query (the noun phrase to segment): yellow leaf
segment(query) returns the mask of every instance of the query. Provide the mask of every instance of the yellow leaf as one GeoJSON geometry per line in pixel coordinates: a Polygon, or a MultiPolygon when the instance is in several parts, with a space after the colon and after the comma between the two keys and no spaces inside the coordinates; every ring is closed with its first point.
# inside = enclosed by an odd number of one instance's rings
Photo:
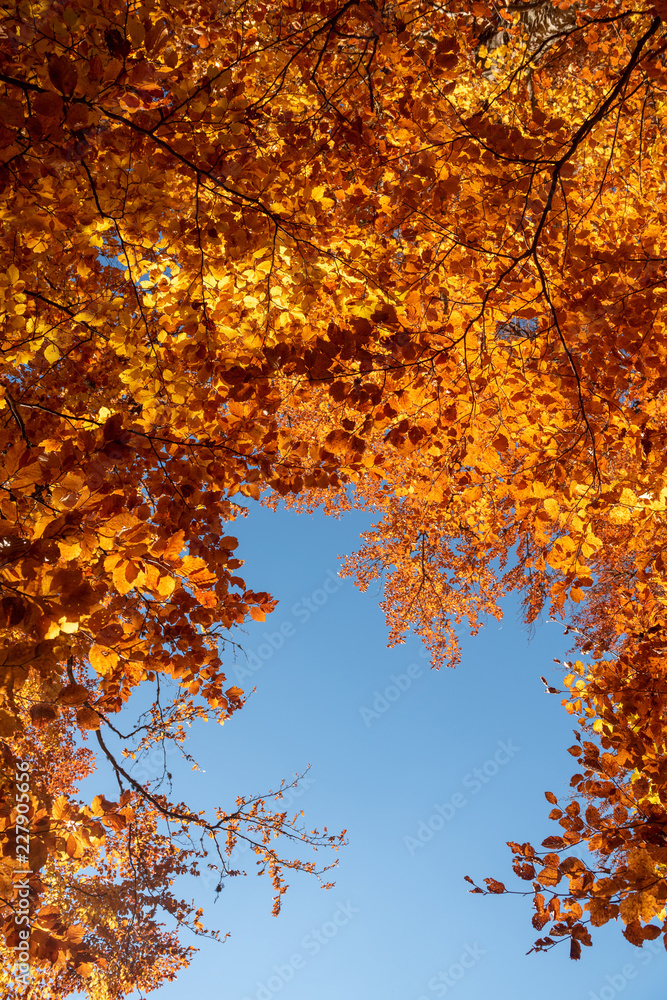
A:
{"type": "Polygon", "coordinates": [[[634,507],[637,503],[637,498],[633,491],[625,486],[622,491],[619,500],[620,503],[629,505],[634,507]]]}
{"type": "Polygon", "coordinates": [[[167,575],[163,575],[159,578],[157,590],[161,597],[169,597],[173,592],[175,588],[175,581],[173,577],[167,575]]]}
{"type": "Polygon", "coordinates": [[[78,557],[81,553],[81,544],[77,541],[58,541],[61,557],[65,561],[70,561],[78,557]]]}
{"type": "Polygon", "coordinates": [[[89,661],[97,673],[103,676],[110,674],[118,663],[120,658],[118,654],[112,649],[96,644],[91,647],[88,656],[89,661]]]}
{"type": "Polygon", "coordinates": [[[558,504],[554,498],[546,498],[543,503],[544,508],[552,521],[556,521],[558,518],[560,510],[558,504]]]}
{"type": "Polygon", "coordinates": [[[61,795],[54,801],[51,813],[55,820],[60,820],[67,817],[69,810],[69,804],[65,795],[61,795]]]}
{"type": "Polygon", "coordinates": [[[113,569],[113,581],[116,588],[121,595],[126,595],[135,585],[136,581],[138,584],[139,571],[138,567],[130,560],[123,560],[113,569]]]}

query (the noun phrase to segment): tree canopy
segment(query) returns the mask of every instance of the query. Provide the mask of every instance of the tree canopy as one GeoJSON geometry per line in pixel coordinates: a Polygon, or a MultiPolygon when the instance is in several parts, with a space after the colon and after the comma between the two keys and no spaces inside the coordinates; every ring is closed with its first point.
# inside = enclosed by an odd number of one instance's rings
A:
{"type": "MultiPolygon", "coordinates": [[[[262,797],[242,796],[210,818],[132,776],[127,759],[171,740],[187,754],[186,723],[205,716],[222,722],[243,706],[243,692],[224,678],[238,651],[234,628],[274,610],[272,595],[248,589],[230,527],[247,498],[336,513],[359,505],[378,517],[344,568],[364,588],[381,577],[391,644],[411,630],[425,641],[435,667],[458,662],[457,627],[476,629],[509,589],[522,591],[528,624],[546,610],[569,628],[578,658],[564,669],[565,704],[579,730],[571,800],[549,813],[562,829],[539,847],[513,842],[514,869],[534,903],[538,950],[567,939],[575,959],[595,927],[620,917],[626,938],[637,946],[666,932],[667,850],[665,510],[667,506],[665,119],[665,2],[559,2],[397,2],[146,0],[23,0],[6,4],[0,22],[0,351],[0,631],[0,920],[8,953],[20,945],[19,888],[29,859],[31,997],[61,997],[80,989],[99,999],[153,989],[190,960],[178,926],[204,931],[201,913],[172,895],[171,880],[211,860],[222,880],[237,838],[249,839],[281,900],[288,868],[323,873],[288,846],[337,847],[340,837],[303,828],[280,808],[280,788],[262,797]],[[96,757],[108,760],[119,782],[118,800],[79,801],[77,784],[94,770],[96,757]],[[134,727],[126,704],[137,690],[152,691],[153,706],[134,727]],[[28,803],[30,857],[22,859],[19,803],[28,803]]],[[[0,977],[8,997],[25,995],[7,960],[0,977]]],[[[491,877],[473,892],[506,892],[505,884],[491,877]]]]}

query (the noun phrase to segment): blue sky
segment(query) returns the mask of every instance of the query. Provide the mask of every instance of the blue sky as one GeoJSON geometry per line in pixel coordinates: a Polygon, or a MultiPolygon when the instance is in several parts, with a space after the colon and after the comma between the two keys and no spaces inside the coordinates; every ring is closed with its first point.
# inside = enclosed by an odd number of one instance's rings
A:
{"type": "Polygon", "coordinates": [[[546,789],[565,796],[574,764],[566,749],[572,742],[572,719],[561,709],[559,696],[545,695],[540,673],[559,683],[552,657],[564,657],[570,643],[558,624],[544,623],[531,640],[521,622],[516,600],[507,601],[504,621],[490,621],[475,639],[465,638],[462,665],[455,670],[431,671],[415,640],[389,650],[378,593],[360,594],[351,581],[337,581],[338,554],[353,552],[369,516],[357,512],[340,520],[268,510],[253,504],[249,517],[234,524],[247,587],[268,591],[281,602],[271,616],[238,635],[255,670],[228,673],[246,691],[256,687],[245,708],[222,728],[203,724],[193,730],[190,748],[205,772],[195,773],[173,762],[174,795],[198,809],[232,805],[235,795],[263,792],[311,766],[301,791],[287,800],[293,811],[304,808],[307,825],[348,830],[349,845],[340,851],[335,887],[324,892],[311,876],[293,875],[280,917],[271,917],[271,885],[253,874],[252,854],[237,856],[250,876],[229,881],[217,898],[213,883],[187,882],[181,892],[205,907],[205,924],[232,934],[224,944],[203,941],[191,967],[158,991],[161,1000],[197,995],[202,1000],[358,1000],[431,1000],[435,997],[561,1000],[603,1000],[664,997],[664,952],[628,945],[616,924],[600,929],[579,962],[571,962],[564,945],[545,955],[525,955],[535,939],[529,898],[472,896],[463,878],[493,876],[516,888],[527,887],[512,875],[507,840],[539,842],[558,828],[547,821],[546,789]]]}

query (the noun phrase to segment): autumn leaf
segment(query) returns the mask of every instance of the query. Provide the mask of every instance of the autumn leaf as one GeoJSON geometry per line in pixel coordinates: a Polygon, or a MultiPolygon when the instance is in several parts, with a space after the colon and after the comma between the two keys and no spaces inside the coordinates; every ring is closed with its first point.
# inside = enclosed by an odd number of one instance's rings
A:
{"type": "Polygon", "coordinates": [[[100,728],[101,722],[98,713],[88,707],[85,706],[77,710],[76,717],[77,725],[81,728],[87,730],[96,730],[100,728]]]}
{"type": "Polygon", "coordinates": [[[57,717],[57,710],[53,705],[42,703],[30,706],[29,712],[30,719],[33,725],[39,729],[43,729],[57,717]]]}
{"type": "MultiPolygon", "coordinates": [[[[544,617],[563,622],[575,648],[561,694],[580,738],[569,800],[549,813],[557,833],[513,853],[516,875],[535,884],[533,924],[541,951],[568,935],[574,960],[589,942],[579,911],[589,910],[593,928],[621,916],[632,944],[648,940],[665,921],[646,885],[660,880],[666,818],[664,650],[667,634],[665,324],[659,304],[667,227],[663,166],[667,153],[662,17],[611,3],[582,17],[568,4],[518,5],[498,13],[481,1],[443,13],[415,0],[395,14],[374,4],[324,5],[318,15],[296,0],[286,23],[252,0],[242,13],[205,1],[175,0],[170,9],[44,4],[36,21],[10,3],[2,26],[12,54],[0,81],[0,305],[4,316],[0,388],[1,773],[11,774],[19,757],[40,761],[35,796],[34,870],[48,865],[49,880],[32,887],[37,902],[56,906],[34,940],[54,999],[78,972],[90,997],[155,990],[189,961],[188,947],[160,928],[159,909],[203,933],[197,910],[177,900],[171,887],[189,863],[178,838],[219,836],[217,823],[128,776],[128,759],[176,739],[199,717],[222,722],[244,705],[241,688],[228,686],[229,654],[218,638],[273,611],[273,597],[245,589],[234,526],[245,498],[336,515],[355,506],[374,520],[341,570],[364,591],[382,584],[389,643],[400,644],[409,629],[424,642],[435,667],[459,664],[461,627],[477,631],[509,590],[521,591],[528,627],[544,617]],[[132,797],[133,815],[78,805],[74,789],[91,767],[91,745],[132,797]],[[132,911],[132,931],[122,955],[110,918],[132,911]],[[561,907],[537,890],[563,880],[572,902],[561,907]],[[93,876],[105,904],[73,906],[93,876]],[[578,867],[567,854],[588,846],[595,862],[578,867]],[[149,708],[132,743],[134,703],[149,708]],[[178,695],[167,712],[162,696],[171,685],[178,695]]],[[[219,813],[254,836],[296,836],[285,818],[241,799],[219,813]]],[[[306,861],[262,853],[280,906],[284,873],[306,861]]],[[[489,878],[488,893],[505,893],[505,884],[489,878]]],[[[302,846],[330,843],[307,834],[302,846]]],[[[0,907],[5,932],[13,915],[0,907]]]]}
{"type": "Polygon", "coordinates": [[[58,695],[58,701],[62,704],[69,706],[81,705],[88,698],[89,694],[88,690],[85,686],[74,683],[64,686],[58,695]]]}
{"type": "Polygon", "coordinates": [[[0,709],[0,737],[6,738],[13,735],[18,726],[18,721],[15,716],[3,709],[0,709]]]}
{"type": "Polygon", "coordinates": [[[49,59],[48,66],[48,73],[50,81],[59,92],[69,97],[73,92],[77,82],[77,74],[75,65],[69,57],[62,55],[54,55],[49,59]]]}
{"type": "Polygon", "coordinates": [[[88,658],[91,664],[97,673],[103,675],[111,673],[118,663],[120,659],[119,655],[114,649],[96,644],[90,647],[88,654],[88,658]]]}

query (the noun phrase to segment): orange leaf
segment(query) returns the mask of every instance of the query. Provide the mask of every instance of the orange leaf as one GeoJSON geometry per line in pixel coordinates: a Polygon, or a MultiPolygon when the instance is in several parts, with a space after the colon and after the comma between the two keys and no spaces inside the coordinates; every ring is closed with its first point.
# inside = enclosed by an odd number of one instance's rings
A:
{"type": "Polygon", "coordinates": [[[119,655],[116,651],[105,646],[95,644],[90,649],[88,656],[89,661],[98,674],[105,676],[111,674],[118,663],[120,659],[119,655]]]}
{"type": "Polygon", "coordinates": [[[90,708],[84,706],[77,711],[76,715],[77,723],[80,728],[87,730],[97,730],[100,728],[101,722],[97,712],[90,708]]]}

